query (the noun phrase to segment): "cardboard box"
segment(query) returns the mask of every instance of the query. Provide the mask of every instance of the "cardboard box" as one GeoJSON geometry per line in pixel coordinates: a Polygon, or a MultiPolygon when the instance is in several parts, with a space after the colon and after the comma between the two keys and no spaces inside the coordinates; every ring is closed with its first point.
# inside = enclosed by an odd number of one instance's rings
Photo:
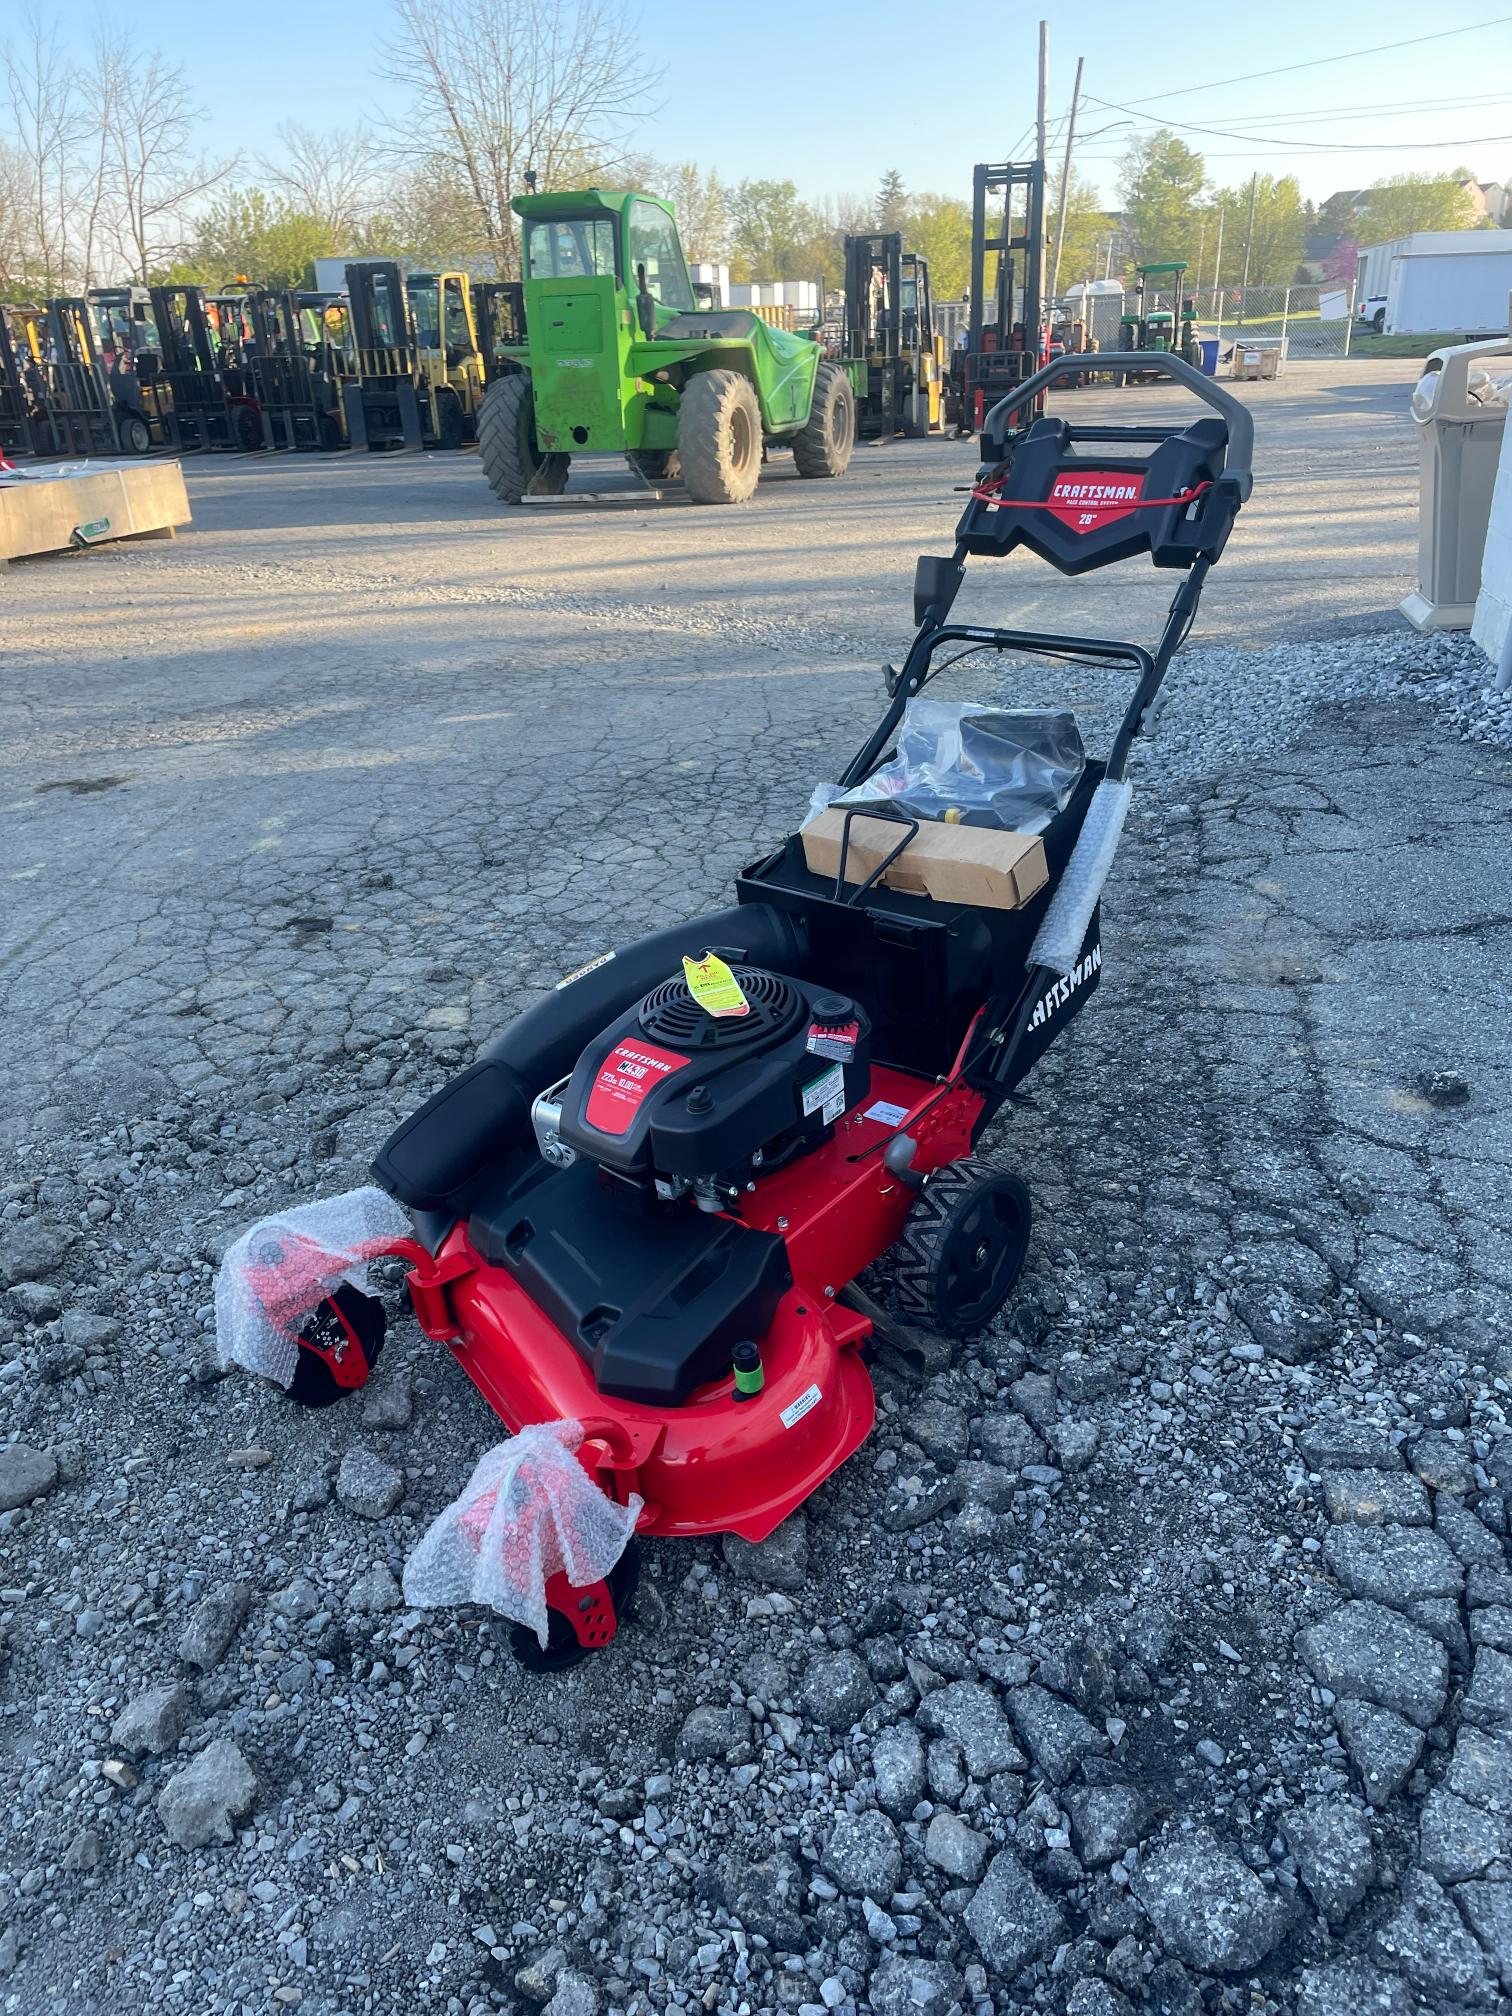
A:
{"type": "Polygon", "coordinates": [[[0,568],[10,561],[115,539],[173,536],[173,527],[191,522],[181,467],[176,461],[91,461],[86,468],[73,465],[62,471],[27,467],[24,473],[0,483],[0,568]]]}
{"type": "MultiPolygon", "coordinates": [[[[940,902],[1015,910],[1030,901],[1047,883],[1047,866],[1039,837],[993,828],[925,821],[882,879],[887,887],[940,902]]],[[[897,843],[904,830],[893,820],[857,814],[852,820],[846,862],[846,884],[863,883],[897,843]]],[[[809,871],[833,879],[839,868],[845,810],[832,805],[802,829],[806,863],[809,871]]]]}

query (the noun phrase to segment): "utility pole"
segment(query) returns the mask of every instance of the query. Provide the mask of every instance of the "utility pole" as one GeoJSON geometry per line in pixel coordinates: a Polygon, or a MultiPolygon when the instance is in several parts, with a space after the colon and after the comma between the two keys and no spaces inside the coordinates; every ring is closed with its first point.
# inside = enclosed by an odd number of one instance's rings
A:
{"type": "Polygon", "coordinates": [[[1256,206],[1258,177],[1258,170],[1252,176],[1248,213],[1241,285],[1240,320],[1244,318],[1256,206]]]}
{"type": "Polygon", "coordinates": [[[1048,22],[1042,19],[1039,24],[1039,37],[1036,159],[1044,162],[1047,148],[1048,33],[1048,22]]]}
{"type": "Polygon", "coordinates": [[[1221,266],[1226,207],[1221,201],[1220,206],[1212,285],[1212,297],[1210,313],[1216,316],[1218,312],[1218,294],[1221,266]]]}
{"type": "Polygon", "coordinates": [[[1072,167],[1072,157],[1075,129],[1084,59],[1078,56],[1076,66],[1063,161],[1062,182],[1059,198],[1049,292],[1049,299],[1053,303],[1057,295],[1072,167]]]}

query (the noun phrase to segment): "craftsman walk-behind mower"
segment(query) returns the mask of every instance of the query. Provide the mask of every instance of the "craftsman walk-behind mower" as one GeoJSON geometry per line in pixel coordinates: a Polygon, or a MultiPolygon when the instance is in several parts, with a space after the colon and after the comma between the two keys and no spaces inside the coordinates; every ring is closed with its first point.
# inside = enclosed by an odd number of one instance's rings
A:
{"type": "MultiPolygon", "coordinates": [[[[497,1599],[529,1664],[558,1666],[609,1640],[635,1571],[631,1534],[767,1536],[864,1442],[875,1416],[867,1353],[893,1320],[856,1279],[885,1255],[896,1316],[947,1339],[977,1333],[1007,1299],[1026,1257],[1031,1205],[1024,1183],[976,1158],[975,1145],[1009,1094],[1084,1004],[1100,978],[1099,898],[1130,800],[1125,764],[1251,485],[1252,420],[1243,406],[1176,356],[1099,357],[1098,367],[1157,369],[1215,409],[1185,426],[1079,426],[1033,412],[1044,387],[1087,366],[1069,355],[1035,373],[991,411],[981,437],[986,460],[957,529],[954,553],[917,564],[914,638],[882,719],[840,779],[838,872],[815,872],[800,832],[738,876],[735,904],[600,956],[521,1015],[386,1141],[357,1235],[333,1240],[311,1212],[307,1234],[256,1233],[242,1294],[270,1320],[284,1359],[268,1369],[308,1401],[358,1385],[382,1333],[360,1288],[366,1258],[401,1252],[421,1328],[449,1348],[515,1438],[485,1458],[465,1496],[427,1534],[405,1580],[412,1601],[497,1599]],[[1105,761],[1076,759],[1074,782],[1040,824],[1043,885],[1017,908],[937,898],[896,885],[928,820],[915,798],[873,797],[947,648],[1005,650],[1130,669],[1136,689],[1105,761]],[[1072,576],[1142,553],[1182,575],[1156,649],[1110,640],[949,623],[966,560],[1022,547],[1072,576]],[[876,865],[847,872],[866,835],[876,865]],[[301,1326],[323,1285],[319,1324],[301,1326]],[[534,1595],[518,1593],[524,1559],[534,1595]]],[[[980,811],[950,806],[943,824],[984,824],[980,811]]]]}

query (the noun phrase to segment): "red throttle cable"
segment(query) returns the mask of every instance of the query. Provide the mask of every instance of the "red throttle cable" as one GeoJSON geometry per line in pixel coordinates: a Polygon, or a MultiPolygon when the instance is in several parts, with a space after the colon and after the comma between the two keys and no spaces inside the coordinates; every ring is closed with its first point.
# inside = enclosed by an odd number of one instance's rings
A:
{"type": "Polygon", "coordinates": [[[1000,494],[1000,486],[1009,480],[1008,474],[973,488],[970,494],[974,499],[1016,510],[1043,509],[1061,511],[1071,511],[1076,509],[1125,511],[1152,508],[1168,508],[1189,503],[1213,486],[1210,478],[1175,496],[1163,498],[1112,499],[1100,503],[1086,502],[1079,505],[1075,500],[1052,499],[1036,500],[1005,498],[1000,494]]]}

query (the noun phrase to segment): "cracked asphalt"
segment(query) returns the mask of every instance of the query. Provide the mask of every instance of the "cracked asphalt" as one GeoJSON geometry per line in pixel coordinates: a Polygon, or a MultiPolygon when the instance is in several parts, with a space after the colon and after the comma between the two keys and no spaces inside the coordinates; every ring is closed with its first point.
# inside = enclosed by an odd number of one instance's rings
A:
{"type": "MultiPolygon", "coordinates": [[[[1508,839],[1512,757],[1392,685],[1431,657],[1393,615],[1416,556],[1412,366],[1308,366],[1255,394],[1258,478],[1137,773],[1135,807],[1104,903],[1104,984],[987,1143],[1033,1187],[1038,1226],[1022,1293],[999,1328],[920,1382],[883,1370],[875,1439],[766,1549],[654,1545],[635,1615],[609,1654],[547,1682],[520,1675],[486,1614],[407,1611],[396,1584],[412,1545],[495,1434],[481,1401],[390,1298],[392,1336],[368,1396],[318,1416],[212,1364],[210,1293],[221,1247],[263,1210],[353,1187],[385,1132],[539,991],[601,950],[722,900],[733,872],[793,825],[875,718],[879,662],[905,649],[913,555],[947,546],[972,450],[940,441],[862,450],[843,483],[802,485],[781,455],[744,511],[654,502],[611,468],[601,495],[500,512],[469,456],[371,462],[237,458],[186,467],[196,522],[176,544],[99,549],[8,574],[0,787],[0,970],[8,1042],[0,1157],[0,2002],[7,2011],[668,2011],[1260,2011],[1330,2016],[1503,2007],[1512,1981],[1512,1434],[1508,839]]],[[[1022,558],[971,574],[960,613],[1149,636],[1172,583],[1125,569],[1067,584],[1022,558]]],[[[1116,681],[1025,666],[1015,698],[1073,697],[1093,747],[1117,719],[1116,681]]],[[[953,676],[966,697],[1011,690],[978,659],[953,676]]],[[[1075,411],[1110,420],[1114,394],[1079,393],[1075,411]]],[[[1146,387],[1141,418],[1179,410],[1146,387]]]]}

